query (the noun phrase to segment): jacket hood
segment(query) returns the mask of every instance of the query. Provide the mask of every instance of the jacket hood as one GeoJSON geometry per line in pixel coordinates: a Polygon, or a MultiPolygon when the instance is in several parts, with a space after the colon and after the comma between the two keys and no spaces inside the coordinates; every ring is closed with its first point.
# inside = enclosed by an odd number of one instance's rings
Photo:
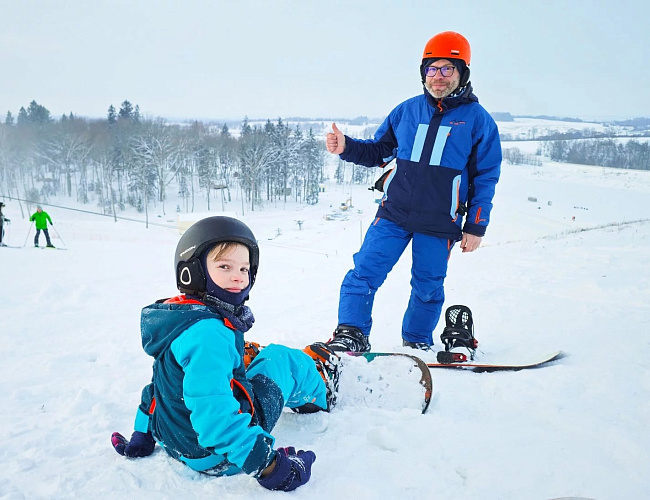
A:
{"type": "Polygon", "coordinates": [[[145,352],[156,359],[165,351],[174,340],[193,324],[204,319],[220,318],[221,316],[208,306],[195,304],[157,303],[143,308],[141,315],[141,327],[142,345],[145,352]]]}

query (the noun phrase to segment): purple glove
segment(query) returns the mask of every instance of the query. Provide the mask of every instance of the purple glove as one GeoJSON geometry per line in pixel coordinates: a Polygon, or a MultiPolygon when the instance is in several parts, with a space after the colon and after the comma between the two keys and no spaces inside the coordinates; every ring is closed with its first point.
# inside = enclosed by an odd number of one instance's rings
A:
{"type": "Polygon", "coordinates": [[[118,432],[114,432],[111,437],[111,443],[118,454],[131,458],[145,457],[151,455],[153,452],[156,444],[154,439],[150,433],[143,433],[138,431],[134,431],[131,436],[131,440],[127,441],[125,437],[118,432]]]}
{"type": "Polygon", "coordinates": [[[294,447],[289,447],[287,448],[277,448],[275,458],[276,462],[274,467],[267,476],[258,478],[258,481],[260,485],[270,490],[292,491],[308,482],[310,478],[312,465],[316,458],[315,452],[299,450],[297,453],[294,447]]]}

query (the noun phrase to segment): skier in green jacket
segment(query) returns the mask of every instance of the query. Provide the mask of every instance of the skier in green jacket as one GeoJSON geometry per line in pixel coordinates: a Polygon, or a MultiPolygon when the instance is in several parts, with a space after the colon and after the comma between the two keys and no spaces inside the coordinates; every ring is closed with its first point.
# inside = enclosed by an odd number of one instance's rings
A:
{"type": "Polygon", "coordinates": [[[30,221],[35,221],[36,231],[34,242],[34,246],[37,247],[39,246],[39,240],[40,232],[43,231],[47,242],[47,247],[54,248],[51,242],[48,230],[47,221],[49,221],[50,225],[54,225],[48,213],[43,211],[42,207],[39,204],[37,207],[37,211],[30,217],[30,221]]]}

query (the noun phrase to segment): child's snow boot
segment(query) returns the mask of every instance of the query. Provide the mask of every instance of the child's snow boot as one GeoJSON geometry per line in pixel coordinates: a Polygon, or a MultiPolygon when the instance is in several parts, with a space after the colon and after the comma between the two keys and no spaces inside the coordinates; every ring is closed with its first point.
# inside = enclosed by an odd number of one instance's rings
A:
{"type": "MultiPolygon", "coordinates": [[[[303,351],[310,356],[314,360],[317,369],[324,381],[327,389],[327,407],[326,411],[330,411],[336,404],[338,395],[340,368],[340,358],[333,349],[326,344],[321,342],[317,342],[304,348],[303,351]]],[[[309,412],[298,409],[299,412],[309,412]]]]}
{"type": "Polygon", "coordinates": [[[262,348],[259,343],[248,341],[244,341],[244,365],[246,370],[251,363],[260,352],[262,348]]]}

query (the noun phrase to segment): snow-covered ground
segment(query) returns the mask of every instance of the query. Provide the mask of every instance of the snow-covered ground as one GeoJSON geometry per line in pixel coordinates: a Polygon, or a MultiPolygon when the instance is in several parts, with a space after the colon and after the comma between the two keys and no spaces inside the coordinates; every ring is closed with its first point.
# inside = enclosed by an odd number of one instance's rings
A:
{"type": "MultiPolygon", "coordinates": [[[[284,414],[274,432],[278,445],[312,449],[317,455],[311,482],[290,495],[307,499],[548,499],[575,495],[601,500],[644,499],[649,492],[650,434],[646,426],[650,417],[650,223],[646,208],[650,190],[650,173],[546,163],[541,167],[505,165],[484,247],[469,255],[453,250],[446,287],[446,305],[466,304],[473,310],[482,357],[529,357],[560,349],[569,355],[556,365],[532,371],[486,374],[434,371],[435,395],[427,415],[413,409],[377,409],[348,401],[330,413],[308,415],[284,414]]],[[[155,300],[175,294],[172,257],[179,231],[45,207],[55,221],[54,243],[67,251],[1,248],[0,350],[1,428],[5,429],[0,450],[0,496],[1,500],[79,498],[279,498],[284,494],[265,491],[248,476],[205,478],[168,457],[161,449],[147,459],[127,460],[112,451],[110,432],[130,433],[142,386],[151,379],[151,360],[141,351],[139,329],[139,309],[155,300]]],[[[374,195],[365,188],[327,184],[318,206],[269,207],[242,217],[261,241],[261,269],[249,303],[258,321],[248,337],[261,343],[278,342],[297,347],[328,338],[335,325],[339,286],[375,210],[374,195]],[[352,195],[353,206],[346,220],[324,220],[352,195]]],[[[376,296],[372,349],[383,351],[399,349],[401,317],[409,296],[410,256],[405,254],[376,296]]],[[[30,229],[14,200],[4,210],[12,220],[6,242],[21,247],[30,229]]],[[[173,226],[176,214],[161,215],[156,221],[173,226]]],[[[241,204],[234,202],[225,209],[237,213],[241,204]]],[[[395,381],[411,388],[412,378],[395,381]]]]}

